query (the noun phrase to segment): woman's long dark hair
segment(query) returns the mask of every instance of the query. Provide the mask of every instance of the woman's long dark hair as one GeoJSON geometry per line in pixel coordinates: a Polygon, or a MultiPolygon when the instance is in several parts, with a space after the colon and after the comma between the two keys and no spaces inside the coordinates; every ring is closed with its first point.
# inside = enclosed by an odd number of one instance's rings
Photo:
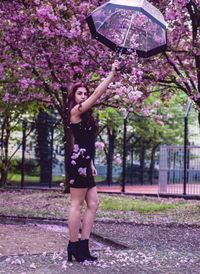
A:
{"type": "MultiPolygon", "coordinates": [[[[70,113],[72,108],[77,104],[75,100],[75,94],[78,88],[82,87],[86,89],[87,93],[87,97],[89,97],[91,95],[88,87],[86,84],[80,82],[75,84],[74,85],[71,90],[68,97],[68,124],[70,124],[70,113]]],[[[97,121],[94,119],[93,115],[93,111],[94,110],[90,109],[82,114],[81,113],[81,118],[84,125],[91,126],[91,122],[93,125],[94,123],[95,133],[97,136],[98,132],[99,129],[97,121]]],[[[80,110],[82,105],[82,104],[80,102],[79,107],[80,110]]]]}

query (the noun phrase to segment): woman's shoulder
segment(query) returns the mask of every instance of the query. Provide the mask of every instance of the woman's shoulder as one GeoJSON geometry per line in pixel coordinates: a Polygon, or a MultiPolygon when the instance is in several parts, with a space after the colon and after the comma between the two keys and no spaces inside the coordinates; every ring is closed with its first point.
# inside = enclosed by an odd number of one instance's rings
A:
{"type": "Polygon", "coordinates": [[[77,123],[81,122],[82,120],[80,116],[81,115],[75,115],[77,114],[73,112],[73,108],[70,112],[70,123],[76,124],[77,123]]]}

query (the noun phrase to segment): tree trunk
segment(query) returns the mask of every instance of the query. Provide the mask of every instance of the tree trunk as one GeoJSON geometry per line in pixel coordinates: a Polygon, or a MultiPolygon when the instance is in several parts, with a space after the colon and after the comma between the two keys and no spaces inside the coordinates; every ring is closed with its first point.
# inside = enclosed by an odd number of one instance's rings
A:
{"type": "Polygon", "coordinates": [[[65,187],[64,192],[67,193],[69,192],[69,178],[68,171],[66,167],[67,160],[68,156],[68,154],[72,151],[74,143],[73,136],[73,135],[69,127],[65,126],[67,125],[67,120],[66,122],[64,118],[64,152],[65,168],[65,187]]]}
{"type": "Polygon", "coordinates": [[[112,184],[112,165],[113,161],[114,145],[116,136],[115,135],[115,130],[110,131],[109,127],[108,130],[108,137],[109,143],[107,159],[107,184],[110,185],[112,184]]]}
{"type": "Polygon", "coordinates": [[[0,170],[1,175],[0,184],[0,188],[5,186],[7,182],[7,180],[9,168],[3,169],[2,167],[0,170]]]}
{"type": "Polygon", "coordinates": [[[3,125],[1,131],[1,161],[2,161],[0,169],[1,176],[0,183],[0,187],[4,187],[6,185],[7,181],[8,172],[10,167],[10,163],[8,153],[8,149],[10,134],[10,123],[9,118],[7,115],[4,119],[3,125]]]}
{"type": "Polygon", "coordinates": [[[40,168],[40,185],[43,185],[48,186],[51,179],[51,162],[50,164],[51,156],[50,140],[51,120],[51,116],[46,112],[42,110],[40,110],[37,118],[36,127],[37,144],[36,147],[36,156],[37,156],[40,168]]]}

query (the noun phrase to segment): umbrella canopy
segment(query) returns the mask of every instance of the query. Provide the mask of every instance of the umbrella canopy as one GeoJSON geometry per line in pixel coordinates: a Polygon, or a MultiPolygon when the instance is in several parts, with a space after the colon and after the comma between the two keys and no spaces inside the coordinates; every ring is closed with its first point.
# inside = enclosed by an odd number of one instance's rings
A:
{"type": "Polygon", "coordinates": [[[160,11],[147,1],[145,0],[112,0],[93,11],[86,19],[93,38],[96,39],[104,44],[114,51],[129,54],[135,51],[139,57],[149,57],[162,52],[166,50],[167,43],[166,24],[163,16],[160,11]]]}

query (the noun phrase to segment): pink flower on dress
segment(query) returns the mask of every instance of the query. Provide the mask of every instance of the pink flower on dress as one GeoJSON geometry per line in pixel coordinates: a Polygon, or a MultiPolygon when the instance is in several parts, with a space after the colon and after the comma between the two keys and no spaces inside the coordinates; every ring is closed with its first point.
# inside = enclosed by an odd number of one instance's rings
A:
{"type": "Polygon", "coordinates": [[[76,163],[73,159],[71,162],[72,165],[76,165],[76,163]]]}
{"type": "Polygon", "coordinates": [[[72,179],[68,182],[71,184],[72,184],[76,181],[73,179],[72,179]]]}
{"type": "Polygon", "coordinates": [[[79,150],[79,147],[77,143],[76,145],[75,143],[73,151],[76,152],[80,151],[79,150]]]}
{"type": "Polygon", "coordinates": [[[83,154],[86,150],[87,149],[81,148],[80,151],[81,154],[83,154]]]}
{"type": "Polygon", "coordinates": [[[78,170],[79,174],[83,176],[87,176],[87,172],[86,174],[87,170],[87,168],[79,168],[78,170]]]}
{"type": "Polygon", "coordinates": [[[79,157],[79,153],[73,153],[71,157],[71,159],[75,160],[76,159],[79,157]]]}

